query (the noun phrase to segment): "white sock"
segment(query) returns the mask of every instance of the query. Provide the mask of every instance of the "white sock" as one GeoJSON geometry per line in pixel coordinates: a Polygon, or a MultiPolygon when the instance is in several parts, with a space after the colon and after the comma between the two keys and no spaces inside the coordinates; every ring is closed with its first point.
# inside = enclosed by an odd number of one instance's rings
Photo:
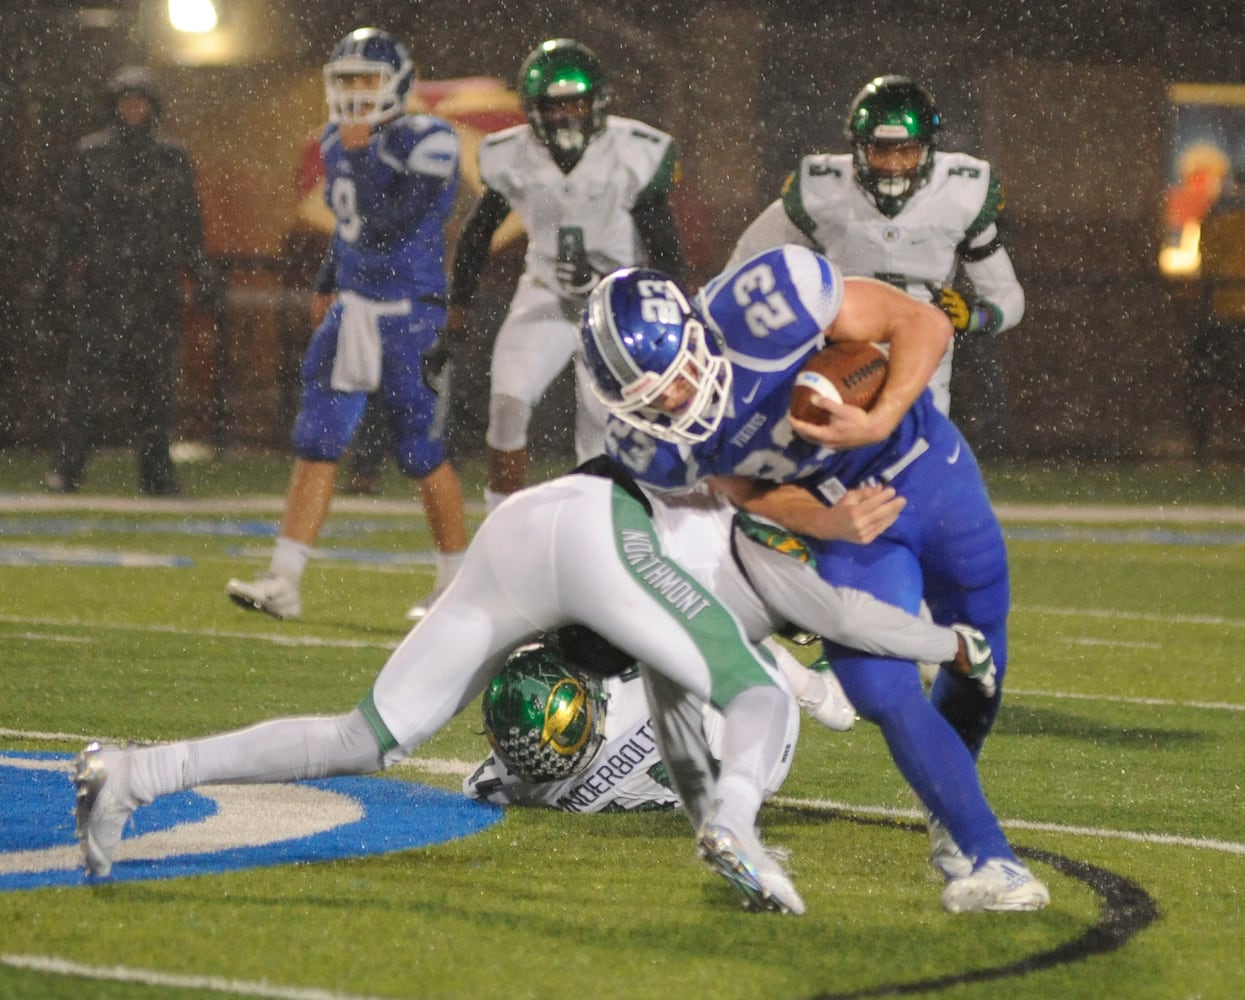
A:
{"type": "Polygon", "coordinates": [[[777,760],[786,750],[786,725],[782,724],[789,712],[798,711],[787,693],[775,686],[762,685],[745,690],[736,695],[723,711],[724,724],[721,751],[721,772],[714,797],[722,801],[717,811],[719,820],[732,827],[754,829],[763,797],[767,778],[773,771],[777,760]]]}
{"type": "Polygon", "coordinates": [[[138,748],[133,754],[130,775],[130,791],[140,803],[149,803],[160,796],[183,790],[190,786],[185,783],[185,770],[188,757],[188,748],[185,742],[138,748]]]}
{"type": "Polygon", "coordinates": [[[297,588],[311,554],[311,547],[284,536],[279,536],[276,542],[269,569],[270,573],[288,580],[297,588]]]}
{"type": "Polygon", "coordinates": [[[484,492],[486,510],[489,514],[506,499],[511,494],[497,492],[490,489],[486,488],[484,492]]]}
{"type": "Polygon", "coordinates": [[[733,829],[738,828],[752,833],[756,828],[756,819],[762,803],[763,793],[756,781],[736,773],[723,775],[717,782],[715,796],[716,820],[733,829]]]}
{"type": "Polygon", "coordinates": [[[436,577],[433,589],[439,591],[446,588],[453,581],[462,565],[465,555],[465,550],[451,553],[435,552],[436,577]]]}

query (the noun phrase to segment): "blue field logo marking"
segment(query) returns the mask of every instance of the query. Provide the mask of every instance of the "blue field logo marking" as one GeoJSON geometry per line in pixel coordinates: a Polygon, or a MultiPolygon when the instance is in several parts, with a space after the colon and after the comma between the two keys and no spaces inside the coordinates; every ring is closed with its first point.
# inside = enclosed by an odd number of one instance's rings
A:
{"type": "MultiPolygon", "coordinates": [[[[117,851],[110,882],[139,881],[382,854],[444,842],[479,832],[501,819],[501,808],[412,782],[376,777],[349,777],[275,785],[221,785],[166,796],[136,812],[117,851]]],[[[0,752],[0,891],[93,883],[83,874],[74,831],[74,788],[69,778],[72,754],[0,752]]]]}

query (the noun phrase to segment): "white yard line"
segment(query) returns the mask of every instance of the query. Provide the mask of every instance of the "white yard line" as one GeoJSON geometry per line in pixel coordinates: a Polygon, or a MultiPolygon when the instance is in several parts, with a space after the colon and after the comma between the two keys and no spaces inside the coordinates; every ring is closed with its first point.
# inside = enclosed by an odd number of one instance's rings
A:
{"type": "Polygon", "coordinates": [[[107,966],[89,965],[54,956],[9,954],[0,954],[0,963],[13,968],[90,980],[132,983],[170,989],[198,990],[277,1000],[383,1000],[376,997],[368,997],[317,988],[287,987],[267,983],[212,976],[187,975],[125,966],[107,966]]]}
{"type": "Polygon", "coordinates": [[[1012,613],[1027,613],[1068,617],[1079,617],[1117,621],[1136,621],[1140,622],[1236,628],[1245,628],[1245,619],[1208,615],[1175,614],[1162,612],[1132,612],[1120,610],[1019,604],[1011,606],[1012,613]]]}
{"type": "MultiPolygon", "coordinates": [[[[1018,819],[1000,818],[999,822],[1005,828],[1030,830],[1099,839],[1113,839],[1144,843],[1189,847],[1245,856],[1245,843],[1190,837],[1179,835],[1069,825],[1018,819]]],[[[776,805],[786,805],[826,812],[836,811],[894,818],[924,821],[925,811],[914,808],[898,808],[856,804],[830,799],[813,799],[776,796],[770,801],[776,805]]]]}
{"type": "MultiPolygon", "coordinates": [[[[301,647],[348,648],[393,650],[398,645],[398,639],[386,642],[372,640],[338,639],[283,633],[259,633],[211,629],[193,629],[167,625],[144,625],[80,620],[60,618],[34,618],[23,616],[0,615],[0,624],[87,629],[93,631],[140,632],[264,642],[282,646],[301,647]]],[[[46,637],[55,640],[68,640],[68,635],[46,637]]]]}
{"type": "MultiPolygon", "coordinates": [[[[285,499],[279,496],[258,496],[242,498],[166,499],[26,493],[0,493],[0,513],[91,511],[135,513],[263,513],[280,515],[285,499]]],[[[1108,523],[1245,524],[1245,507],[1213,505],[1001,504],[994,505],[999,518],[1004,521],[1087,523],[1108,523]]],[[[382,514],[401,516],[423,516],[423,505],[413,501],[341,496],[334,498],[333,508],[335,512],[382,514]]],[[[468,502],[467,509],[471,514],[484,515],[485,509],[481,502],[468,502]]]]}
{"type": "MultiPolygon", "coordinates": [[[[1000,823],[1006,828],[1161,845],[1179,846],[1225,853],[1245,855],[1245,843],[1165,833],[1156,833],[1062,824],[1014,818],[1001,819],[1000,823]]],[[[824,812],[843,812],[900,819],[924,820],[924,812],[916,808],[904,808],[855,803],[832,799],[790,797],[780,795],[770,800],[776,805],[784,805],[824,812]]],[[[475,769],[479,762],[450,758],[423,758],[416,756],[403,762],[400,766],[434,776],[465,777],[475,769]]],[[[86,742],[85,735],[35,733],[0,728],[0,736],[21,739],[41,739],[86,742]]],[[[1094,697],[1033,692],[1012,692],[1020,695],[1045,697],[1094,697]]],[[[1175,704],[1151,699],[1117,699],[1151,705],[1175,704]]],[[[1245,711],[1245,705],[1211,705],[1199,707],[1245,711]]],[[[20,761],[6,760],[0,754],[5,766],[22,766],[20,761]]],[[[41,761],[31,766],[47,770],[48,762],[41,761]]]]}
{"type": "MultiPolygon", "coordinates": [[[[1086,827],[1018,819],[999,819],[1002,825],[1009,828],[1148,843],[1190,847],[1234,854],[1245,854],[1245,843],[1239,843],[1171,834],[1153,833],[1086,827]]],[[[840,812],[924,821],[924,811],[914,808],[896,808],[845,802],[840,800],[800,798],[778,795],[771,800],[774,805],[786,805],[823,812],[840,812]]],[[[476,767],[475,763],[453,759],[414,757],[404,763],[412,769],[434,775],[466,776],[476,767]]],[[[1242,710],[1245,706],[1235,706],[1242,710]]]]}

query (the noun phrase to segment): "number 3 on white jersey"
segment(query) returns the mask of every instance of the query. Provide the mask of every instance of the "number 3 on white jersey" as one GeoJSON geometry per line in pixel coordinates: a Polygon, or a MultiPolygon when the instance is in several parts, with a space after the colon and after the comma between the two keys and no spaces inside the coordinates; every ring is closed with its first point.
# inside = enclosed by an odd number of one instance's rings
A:
{"type": "Polygon", "coordinates": [[[750,331],[755,337],[766,338],[770,333],[796,320],[796,315],[781,292],[775,290],[775,281],[772,269],[765,263],[740,273],[731,285],[736,303],[743,308],[743,315],[750,331]],[[761,297],[755,298],[758,293],[761,297]]]}

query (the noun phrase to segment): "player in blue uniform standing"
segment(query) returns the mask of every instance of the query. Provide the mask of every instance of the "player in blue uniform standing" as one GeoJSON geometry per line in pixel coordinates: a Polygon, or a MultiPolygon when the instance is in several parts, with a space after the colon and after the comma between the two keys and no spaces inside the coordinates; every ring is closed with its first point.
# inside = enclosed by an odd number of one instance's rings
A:
{"type": "Polygon", "coordinates": [[[409,51],[387,32],[363,27],[346,36],[334,50],[324,70],[330,119],[320,142],[327,176],[325,198],[338,221],[317,282],[317,291],[337,297],[313,336],[303,363],[303,401],[292,436],[296,458],[279,535],[267,574],[255,581],[230,580],[225,591],[240,606],[291,619],[301,614],[300,579],[331,504],[338,462],[361,422],[368,394],[379,389],[388,410],[397,462],[403,472],[416,480],[436,550],[437,570],[434,594],[444,589],[456,573],[467,543],[461,482],[446,456],[442,434],[450,400],[448,367],[438,338],[445,321],[445,226],[455,200],[459,161],[459,142],[448,123],[431,115],[406,115],[403,108],[415,74],[409,51]]]}
{"type": "Polygon", "coordinates": [[[692,302],[676,283],[657,272],[631,268],[608,276],[589,299],[583,331],[584,356],[596,390],[614,416],[607,428],[607,448],[645,485],[675,491],[712,478],[737,501],[760,513],[773,512],[790,529],[812,537],[819,573],[832,584],[857,587],[915,614],[924,598],[937,622],[969,621],[983,632],[995,654],[999,687],[992,691],[965,678],[939,677],[927,700],[915,664],[826,643],[834,671],[859,714],[880,726],[896,764],[932,815],[934,862],[948,879],[942,899],[947,910],[1038,909],[1050,900],[1045,886],[1016,858],[982,792],[974,761],[996,715],[1007,658],[1008,569],[1003,537],[969,446],[924,390],[952,334],[944,314],[872,278],[843,278],[830,260],[806,248],[788,245],[755,255],[711,281],[692,302]],[[789,419],[788,411],[794,374],[828,339],[889,342],[891,365],[882,393],[870,411],[827,400],[832,419],[825,428],[789,419]],[[895,523],[866,547],[835,539],[833,505],[849,489],[872,481],[892,487],[907,502],[895,523]],[[780,493],[788,500],[781,515],[772,503],[780,493]]]}

